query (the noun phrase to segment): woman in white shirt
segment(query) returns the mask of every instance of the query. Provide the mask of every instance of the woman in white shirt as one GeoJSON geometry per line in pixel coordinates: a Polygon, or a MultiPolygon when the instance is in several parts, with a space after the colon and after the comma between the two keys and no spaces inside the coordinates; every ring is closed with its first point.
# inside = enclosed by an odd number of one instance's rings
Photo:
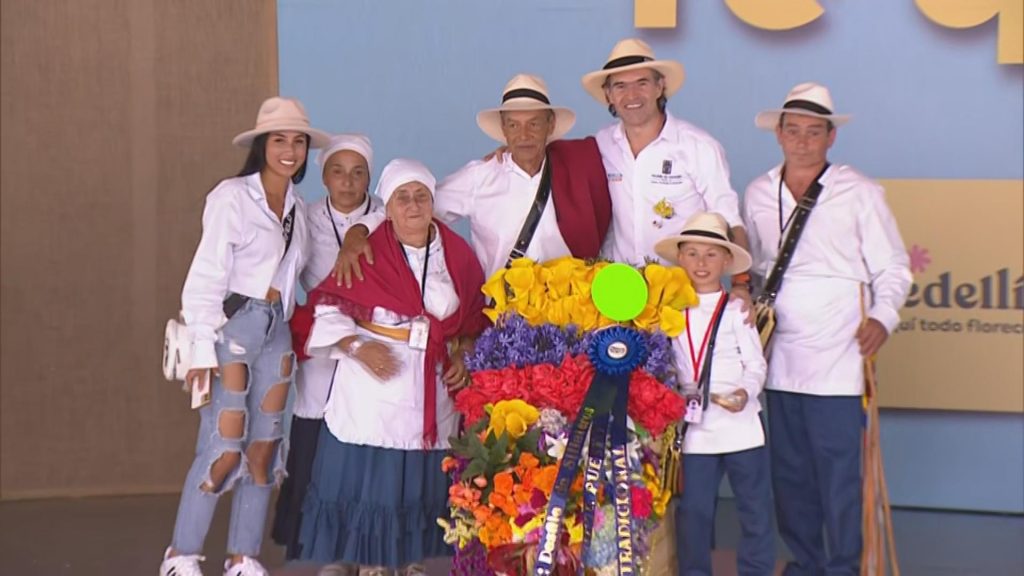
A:
{"type": "MultiPolygon", "coordinates": [[[[302,516],[300,539],[302,559],[362,566],[359,574],[379,576],[400,567],[405,575],[425,574],[421,560],[448,552],[436,520],[447,511],[447,478],[440,468],[450,436],[458,430],[459,419],[449,395],[466,383],[469,377],[462,358],[467,345],[486,326],[482,296],[483,272],[469,244],[432,216],[435,179],[426,167],[413,160],[396,159],[382,171],[378,194],[385,203],[388,220],[368,238],[374,252],[374,264],[364,268],[364,280],[349,288],[327,280],[309,297],[316,306],[316,318],[306,347],[311,355],[331,358],[337,362],[302,516]]],[[[332,567],[321,574],[342,573],[332,567]]]]}
{"type": "Polygon", "coordinates": [[[193,344],[192,361],[185,381],[191,386],[210,381],[211,401],[203,407],[195,457],[184,484],[173,537],[160,568],[160,576],[201,576],[202,548],[219,496],[235,487],[224,576],[267,576],[267,572],[257,560],[273,485],[283,477],[286,446],[284,435],[285,403],[293,377],[294,358],[287,323],[293,307],[296,279],[303,265],[307,231],[305,209],[292,185],[304,177],[308,148],[324,146],[328,135],[311,127],[302,105],[296,100],[273,97],[261,104],[255,128],[237,135],[232,143],[249,148],[249,155],[239,176],[221,181],[207,196],[203,217],[203,233],[183,288],[182,311],[193,344]]]}
{"type": "MultiPolygon", "coordinates": [[[[308,259],[299,279],[304,290],[310,292],[328,277],[333,268],[346,231],[359,218],[368,214],[382,212],[383,207],[379,199],[368,194],[373,155],[370,140],[365,136],[357,134],[340,134],[332,137],[328,145],[318,153],[317,163],[321,166],[323,183],[328,193],[326,197],[307,206],[309,229],[308,259]]],[[[308,303],[297,307],[290,322],[294,350],[299,360],[296,382],[296,395],[289,434],[289,453],[286,467],[287,477],[282,484],[277,501],[272,536],[275,542],[287,547],[286,557],[293,560],[299,556],[298,537],[302,505],[309,479],[327,398],[332,385],[336,362],[328,358],[312,358],[305,355],[305,345],[313,319],[313,306],[308,303]]]]}

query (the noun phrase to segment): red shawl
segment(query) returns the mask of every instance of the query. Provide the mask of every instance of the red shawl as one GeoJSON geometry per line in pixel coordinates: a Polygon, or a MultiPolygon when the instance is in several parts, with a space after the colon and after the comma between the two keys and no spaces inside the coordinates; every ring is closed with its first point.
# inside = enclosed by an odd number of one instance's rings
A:
{"type": "Polygon", "coordinates": [[[440,362],[446,371],[450,362],[446,344],[449,339],[459,336],[476,336],[489,324],[483,312],[484,300],[481,290],[484,280],[482,268],[470,246],[452,230],[436,219],[435,225],[440,235],[446,264],[460,302],[459,308],[446,319],[440,320],[425,311],[422,305],[420,285],[410,268],[390,221],[386,221],[369,236],[368,241],[375,255],[372,267],[363,262],[362,269],[365,281],[356,281],[351,288],[339,286],[333,276],[328,276],[309,296],[310,305],[327,304],[337,306],[346,314],[357,320],[372,321],[372,312],[377,306],[409,318],[424,314],[430,321],[429,339],[425,353],[424,372],[424,446],[428,448],[435,446],[437,438],[436,405],[436,380],[431,377],[440,362]]]}
{"type": "Polygon", "coordinates": [[[556,140],[547,146],[548,159],[551,164],[551,194],[560,231],[573,256],[584,259],[597,258],[611,223],[612,208],[605,169],[595,137],[575,140],[556,140]]]}

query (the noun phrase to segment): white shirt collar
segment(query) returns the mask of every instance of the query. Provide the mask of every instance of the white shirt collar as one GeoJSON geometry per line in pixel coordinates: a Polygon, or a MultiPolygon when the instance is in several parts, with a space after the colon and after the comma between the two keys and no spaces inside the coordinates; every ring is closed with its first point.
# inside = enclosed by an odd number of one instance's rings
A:
{"type": "MultiPolygon", "coordinates": [[[[246,184],[246,189],[252,199],[261,204],[269,214],[273,214],[269,207],[269,205],[259,172],[258,171],[244,177],[246,184]]],[[[285,199],[284,214],[287,215],[295,201],[293,184],[290,179],[286,188],[285,199]]]]}
{"type": "MultiPolygon", "coordinates": [[[[661,130],[656,138],[648,146],[652,145],[662,139],[667,139],[666,133],[671,129],[671,125],[674,124],[675,119],[667,109],[665,112],[665,121],[661,130]]],[[[623,122],[619,120],[612,134],[613,138],[621,144],[623,142],[628,142],[625,134],[623,122]]]]}
{"type": "Polygon", "coordinates": [[[524,178],[529,179],[539,178],[542,174],[546,163],[546,155],[541,165],[540,169],[536,175],[532,176],[527,173],[513,160],[510,152],[504,152],[502,165],[505,167],[506,171],[516,173],[524,178]]]}
{"type": "Polygon", "coordinates": [[[331,202],[328,195],[325,201],[329,209],[332,218],[339,222],[344,222],[354,217],[359,217],[367,213],[370,200],[370,195],[368,193],[364,195],[364,200],[358,207],[347,213],[341,211],[335,208],[331,202]]]}

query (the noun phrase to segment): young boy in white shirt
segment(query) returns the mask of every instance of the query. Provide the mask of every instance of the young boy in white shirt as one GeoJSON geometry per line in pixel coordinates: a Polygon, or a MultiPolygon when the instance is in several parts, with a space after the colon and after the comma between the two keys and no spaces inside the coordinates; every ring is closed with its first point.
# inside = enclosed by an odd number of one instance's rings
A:
{"type": "Polygon", "coordinates": [[[773,516],[768,459],[758,397],[765,383],[766,365],[757,330],[745,322],[747,316],[740,300],[729,300],[721,282],[722,276],[744,273],[751,265],[750,253],[729,240],[727,222],[720,214],[703,212],[692,216],[678,235],[661,240],[654,248],[663,259],[678,262],[686,271],[698,295],[699,305],[686,310],[686,330],[673,341],[674,356],[688,404],[683,451],[684,486],[676,507],[677,544],[680,576],[712,575],[711,552],[718,490],[723,475],[727,473],[734,494],[742,531],[738,551],[738,572],[741,576],[772,575],[775,563],[773,516]]]}

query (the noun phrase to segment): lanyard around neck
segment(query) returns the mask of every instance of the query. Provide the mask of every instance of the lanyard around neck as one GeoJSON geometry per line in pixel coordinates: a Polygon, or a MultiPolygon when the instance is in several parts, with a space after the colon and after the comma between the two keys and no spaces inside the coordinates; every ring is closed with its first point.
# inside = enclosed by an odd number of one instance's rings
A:
{"type": "Polygon", "coordinates": [[[779,247],[781,248],[785,230],[788,228],[796,213],[795,209],[790,212],[789,216],[783,224],[782,190],[783,190],[785,171],[784,165],[780,172],[780,178],[778,188],[778,211],[779,233],[779,247]]]}
{"type": "MultiPolygon", "coordinates": [[[[425,291],[430,253],[430,243],[429,232],[428,234],[427,244],[425,248],[422,274],[420,283],[421,293],[421,305],[425,312],[425,291]]],[[[407,263],[411,265],[408,253],[405,248],[405,246],[396,238],[401,248],[407,263]]]]}
{"type": "MultiPolygon", "coordinates": [[[[327,211],[327,215],[332,227],[339,250],[342,246],[342,239],[333,217],[333,210],[330,204],[330,199],[329,196],[325,198],[325,203],[327,211]]],[[[366,207],[364,210],[363,215],[368,214],[372,204],[368,195],[366,198],[366,207]]]]}
{"type": "Polygon", "coordinates": [[[704,355],[708,347],[713,328],[719,315],[723,313],[724,307],[726,300],[724,290],[720,295],[714,311],[705,330],[699,350],[695,349],[692,337],[689,308],[685,309],[686,323],[686,331],[690,355],[693,367],[694,377],[694,383],[700,382],[700,375],[703,365],[704,355]]]}

